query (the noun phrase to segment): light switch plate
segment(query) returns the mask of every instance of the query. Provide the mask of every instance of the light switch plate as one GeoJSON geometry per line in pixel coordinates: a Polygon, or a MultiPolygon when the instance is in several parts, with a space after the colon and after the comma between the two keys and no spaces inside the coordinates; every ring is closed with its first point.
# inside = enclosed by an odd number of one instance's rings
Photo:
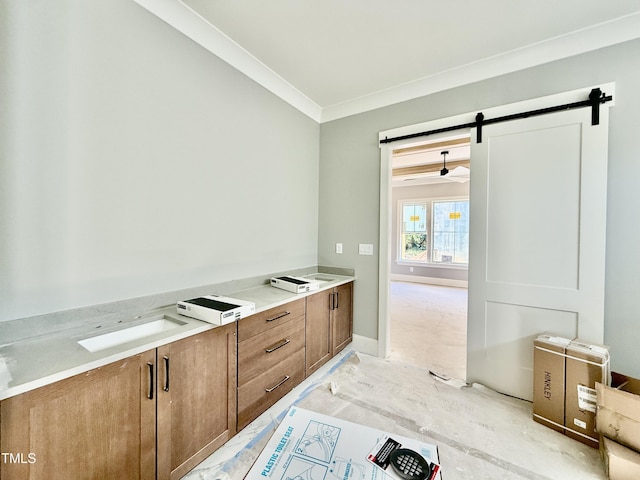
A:
{"type": "Polygon", "coordinates": [[[362,255],[373,255],[373,244],[359,244],[359,254],[362,255]]]}
{"type": "Polygon", "coordinates": [[[343,244],[341,243],[336,243],[336,253],[338,254],[342,254],[343,252],[343,244]]]}

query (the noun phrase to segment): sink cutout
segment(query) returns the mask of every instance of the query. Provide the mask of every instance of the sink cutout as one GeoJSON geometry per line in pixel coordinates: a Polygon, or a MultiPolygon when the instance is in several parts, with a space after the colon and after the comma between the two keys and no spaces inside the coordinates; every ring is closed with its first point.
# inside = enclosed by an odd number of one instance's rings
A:
{"type": "Polygon", "coordinates": [[[334,278],[322,276],[321,275],[319,276],[315,276],[314,279],[315,280],[322,282],[330,282],[335,280],[334,278]]]}
{"type": "Polygon", "coordinates": [[[330,282],[335,281],[335,278],[330,276],[330,275],[319,273],[315,273],[307,275],[306,274],[306,278],[317,281],[321,283],[326,282],[330,282]]]}
{"type": "Polygon", "coordinates": [[[116,331],[88,338],[77,342],[84,348],[90,352],[95,352],[143,338],[173,329],[186,324],[166,316],[163,317],[138,325],[126,328],[116,331]]]}

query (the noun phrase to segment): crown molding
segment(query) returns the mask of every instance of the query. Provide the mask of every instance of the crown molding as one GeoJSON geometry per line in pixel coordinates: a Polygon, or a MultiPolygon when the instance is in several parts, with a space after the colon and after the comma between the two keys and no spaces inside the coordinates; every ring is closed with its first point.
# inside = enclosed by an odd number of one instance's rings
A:
{"type": "Polygon", "coordinates": [[[325,107],[322,111],[321,123],[327,122],[417,98],[453,88],[521,70],[598,49],[640,38],[640,11],[633,14],[596,25],[498,55],[484,59],[405,84],[335,105],[325,107]]]}
{"type": "Polygon", "coordinates": [[[501,54],[487,58],[430,76],[338,104],[321,107],[185,4],[180,0],[134,0],[134,1],[292,106],[318,123],[323,123],[358,114],[505,74],[631,40],[640,38],[640,12],[634,13],[501,54]]]}
{"type": "Polygon", "coordinates": [[[314,102],[226,35],[210,23],[202,16],[179,0],[133,0],[137,3],[188,37],[280,98],[312,119],[319,123],[321,119],[322,108],[314,102]]]}

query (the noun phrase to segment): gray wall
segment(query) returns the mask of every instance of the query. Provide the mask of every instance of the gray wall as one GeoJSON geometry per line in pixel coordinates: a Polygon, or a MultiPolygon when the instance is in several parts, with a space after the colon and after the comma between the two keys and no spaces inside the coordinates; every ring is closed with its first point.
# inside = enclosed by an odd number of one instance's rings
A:
{"type": "Polygon", "coordinates": [[[89,1],[81,0],[52,0],[44,2],[3,1],[0,5],[0,293],[0,321],[308,266],[317,265],[319,125],[129,0],[89,1]]]}
{"type": "Polygon", "coordinates": [[[422,265],[401,263],[397,262],[399,248],[398,244],[400,223],[398,219],[399,213],[399,204],[401,200],[424,199],[441,199],[449,197],[469,197],[469,183],[448,182],[446,183],[396,187],[392,187],[392,205],[391,210],[392,214],[391,259],[390,273],[406,276],[425,277],[468,282],[468,268],[422,265]]]}
{"type": "Polygon", "coordinates": [[[611,348],[613,369],[640,377],[640,329],[637,322],[640,309],[640,248],[640,227],[633,209],[640,204],[640,163],[637,151],[640,104],[640,40],[615,46],[533,68],[327,123],[321,125],[320,160],[320,194],[319,255],[320,263],[352,265],[356,267],[358,279],[355,287],[355,308],[354,329],[357,334],[377,339],[378,258],[359,256],[352,245],[366,240],[378,245],[379,215],[379,163],[378,132],[404,126],[524,100],[612,81],[616,82],[616,106],[611,110],[608,185],[608,202],[606,276],[605,341],[611,348]],[[334,241],[345,241],[345,253],[341,256],[334,253],[334,241]]]}
{"type": "Polygon", "coordinates": [[[46,2],[0,2],[0,308],[0,320],[15,318],[318,264],[356,268],[354,333],[377,339],[379,200],[379,131],[616,80],[616,106],[611,113],[606,290],[605,340],[612,347],[613,368],[640,377],[638,313],[640,309],[639,230],[633,208],[640,203],[640,164],[636,150],[640,96],[640,41],[635,41],[343,119],[318,125],[129,0],[92,1],[54,0],[46,2]],[[358,243],[374,243],[374,256],[358,255],[358,243]],[[344,243],[344,254],[335,254],[335,242],[344,243]]]}

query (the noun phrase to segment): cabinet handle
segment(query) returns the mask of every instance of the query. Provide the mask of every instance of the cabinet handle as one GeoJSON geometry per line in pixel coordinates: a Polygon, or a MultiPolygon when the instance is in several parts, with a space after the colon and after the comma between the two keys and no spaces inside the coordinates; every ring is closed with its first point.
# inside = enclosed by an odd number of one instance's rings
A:
{"type": "Polygon", "coordinates": [[[148,399],[152,400],[154,395],[154,367],[153,363],[149,362],[147,364],[149,368],[149,392],[147,396],[148,399]]]}
{"type": "Polygon", "coordinates": [[[277,320],[290,314],[292,312],[286,311],[285,312],[272,318],[266,319],[266,322],[271,322],[277,320]]]}
{"type": "Polygon", "coordinates": [[[273,391],[279,387],[283,384],[288,380],[290,379],[290,376],[286,375],[281,381],[272,387],[270,388],[265,389],[266,393],[269,393],[273,391]]]}
{"type": "Polygon", "coordinates": [[[330,310],[334,310],[338,308],[338,292],[333,292],[335,293],[330,293],[330,310]]]}
{"type": "Polygon", "coordinates": [[[165,356],[162,358],[164,359],[165,367],[165,384],[163,390],[166,392],[170,391],[169,390],[169,367],[170,369],[169,361],[169,357],[165,356]]]}
{"type": "Polygon", "coordinates": [[[284,339],[278,344],[273,346],[266,349],[265,350],[266,353],[271,353],[276,350],[290,343],[290,339],[284,339]]]}

